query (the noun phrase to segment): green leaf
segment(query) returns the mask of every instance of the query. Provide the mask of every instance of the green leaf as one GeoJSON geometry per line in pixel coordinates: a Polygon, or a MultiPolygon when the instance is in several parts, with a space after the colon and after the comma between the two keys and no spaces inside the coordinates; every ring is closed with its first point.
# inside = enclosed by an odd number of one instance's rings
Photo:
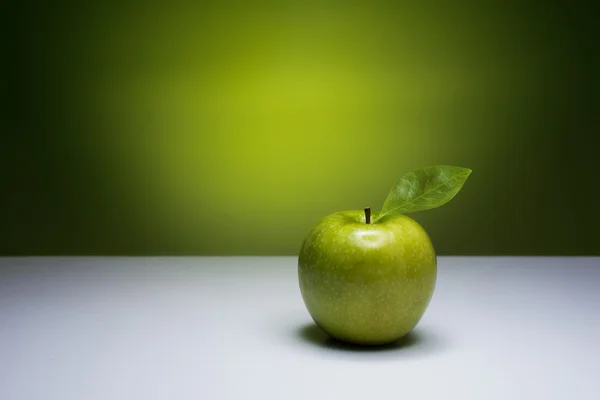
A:
{"type": "Polygon", "coordinates": [[[414,170],[404,175],[396,185],[390,191],[384,203],[381,213],[377,216],[376,221],[387,215],[394,213],[406,213],[420,211],[438,207],[450,201],[460,190],[468,177],[472,171],[467,168],[452,166],[438,165],[414,170]]]}

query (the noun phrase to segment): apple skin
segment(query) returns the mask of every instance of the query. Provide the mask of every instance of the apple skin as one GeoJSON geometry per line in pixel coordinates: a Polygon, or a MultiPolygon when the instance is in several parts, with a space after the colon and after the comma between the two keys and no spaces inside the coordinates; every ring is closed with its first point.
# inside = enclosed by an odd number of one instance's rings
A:
{"type": "Polygon", "coordinates": [[[411,331],[420,321],[432,298],[437,278],[437,261],[434,248],[428,235],[418,223],[405,215],[397,214],[386,216],[376,223],[366,224],[364,210],[350,210],[335,213],[323,218],[309,233],[302,245],[298,260],[298,272],[300,288],[305,305],[316,324],[329,335],[341,341],[361,345],[382,345],[396,341],[411,331]]]}

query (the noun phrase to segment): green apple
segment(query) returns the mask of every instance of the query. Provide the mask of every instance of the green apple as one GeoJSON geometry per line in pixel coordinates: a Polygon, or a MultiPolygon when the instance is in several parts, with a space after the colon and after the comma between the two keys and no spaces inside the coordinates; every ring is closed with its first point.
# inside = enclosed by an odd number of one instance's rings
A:
{"type": "Polygon", "coordinates": [[[298,274],[301,294],[310,315],[319,327],[334,338],[346,342],[363,345],[381,345],[396,341],[411,331],[422,318],[432,298],[436,283],[437,265],[435,250],[427,233],[419,224],[403,213],[437,207],[449,201],[460,189],[472,170],[448,166],[435,166],[412,171],[404,176],[390,192],[381,212],[375,213],[371,219],[371,209],[343,211],[331,214],[316,224],[303,242],[298,259],[298,274]]]}

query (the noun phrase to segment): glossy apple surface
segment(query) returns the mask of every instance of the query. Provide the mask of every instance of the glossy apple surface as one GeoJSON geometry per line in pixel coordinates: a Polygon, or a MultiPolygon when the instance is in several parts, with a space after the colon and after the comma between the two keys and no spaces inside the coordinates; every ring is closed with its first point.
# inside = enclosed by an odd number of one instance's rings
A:
{"type": "Polygon", "coordinates": [[[412,330],[420,320],[428,307],[434,291],[437,273],[436,255],[429,236],[417,222],[405,215],[397,214],[385,216],[379,222],[367,224],[364,210],[351,210],[332,214],[322,219],[309,233],[302,245],[298,261],[299,285],[304,302],[315,323],[332,337],[345,342],[364,345],[379,345],[396,341],[412,330]]]}

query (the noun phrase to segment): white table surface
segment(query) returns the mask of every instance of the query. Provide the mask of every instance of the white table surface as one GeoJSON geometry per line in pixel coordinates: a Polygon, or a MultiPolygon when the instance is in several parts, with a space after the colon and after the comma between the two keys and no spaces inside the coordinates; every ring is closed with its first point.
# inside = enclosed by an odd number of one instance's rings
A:
{"type": "Polygon", "coordinates": [[[296,257],[197,258],[98,258],[0,258],[0,400],[233,399],[504,399],[600,399],[600,258],[439,257],[438,283],[431,305],[417,328],[404,343],[381,349],[363,349],[340,345],[317,330],[302,302],[297,282],[296,257]]]}

